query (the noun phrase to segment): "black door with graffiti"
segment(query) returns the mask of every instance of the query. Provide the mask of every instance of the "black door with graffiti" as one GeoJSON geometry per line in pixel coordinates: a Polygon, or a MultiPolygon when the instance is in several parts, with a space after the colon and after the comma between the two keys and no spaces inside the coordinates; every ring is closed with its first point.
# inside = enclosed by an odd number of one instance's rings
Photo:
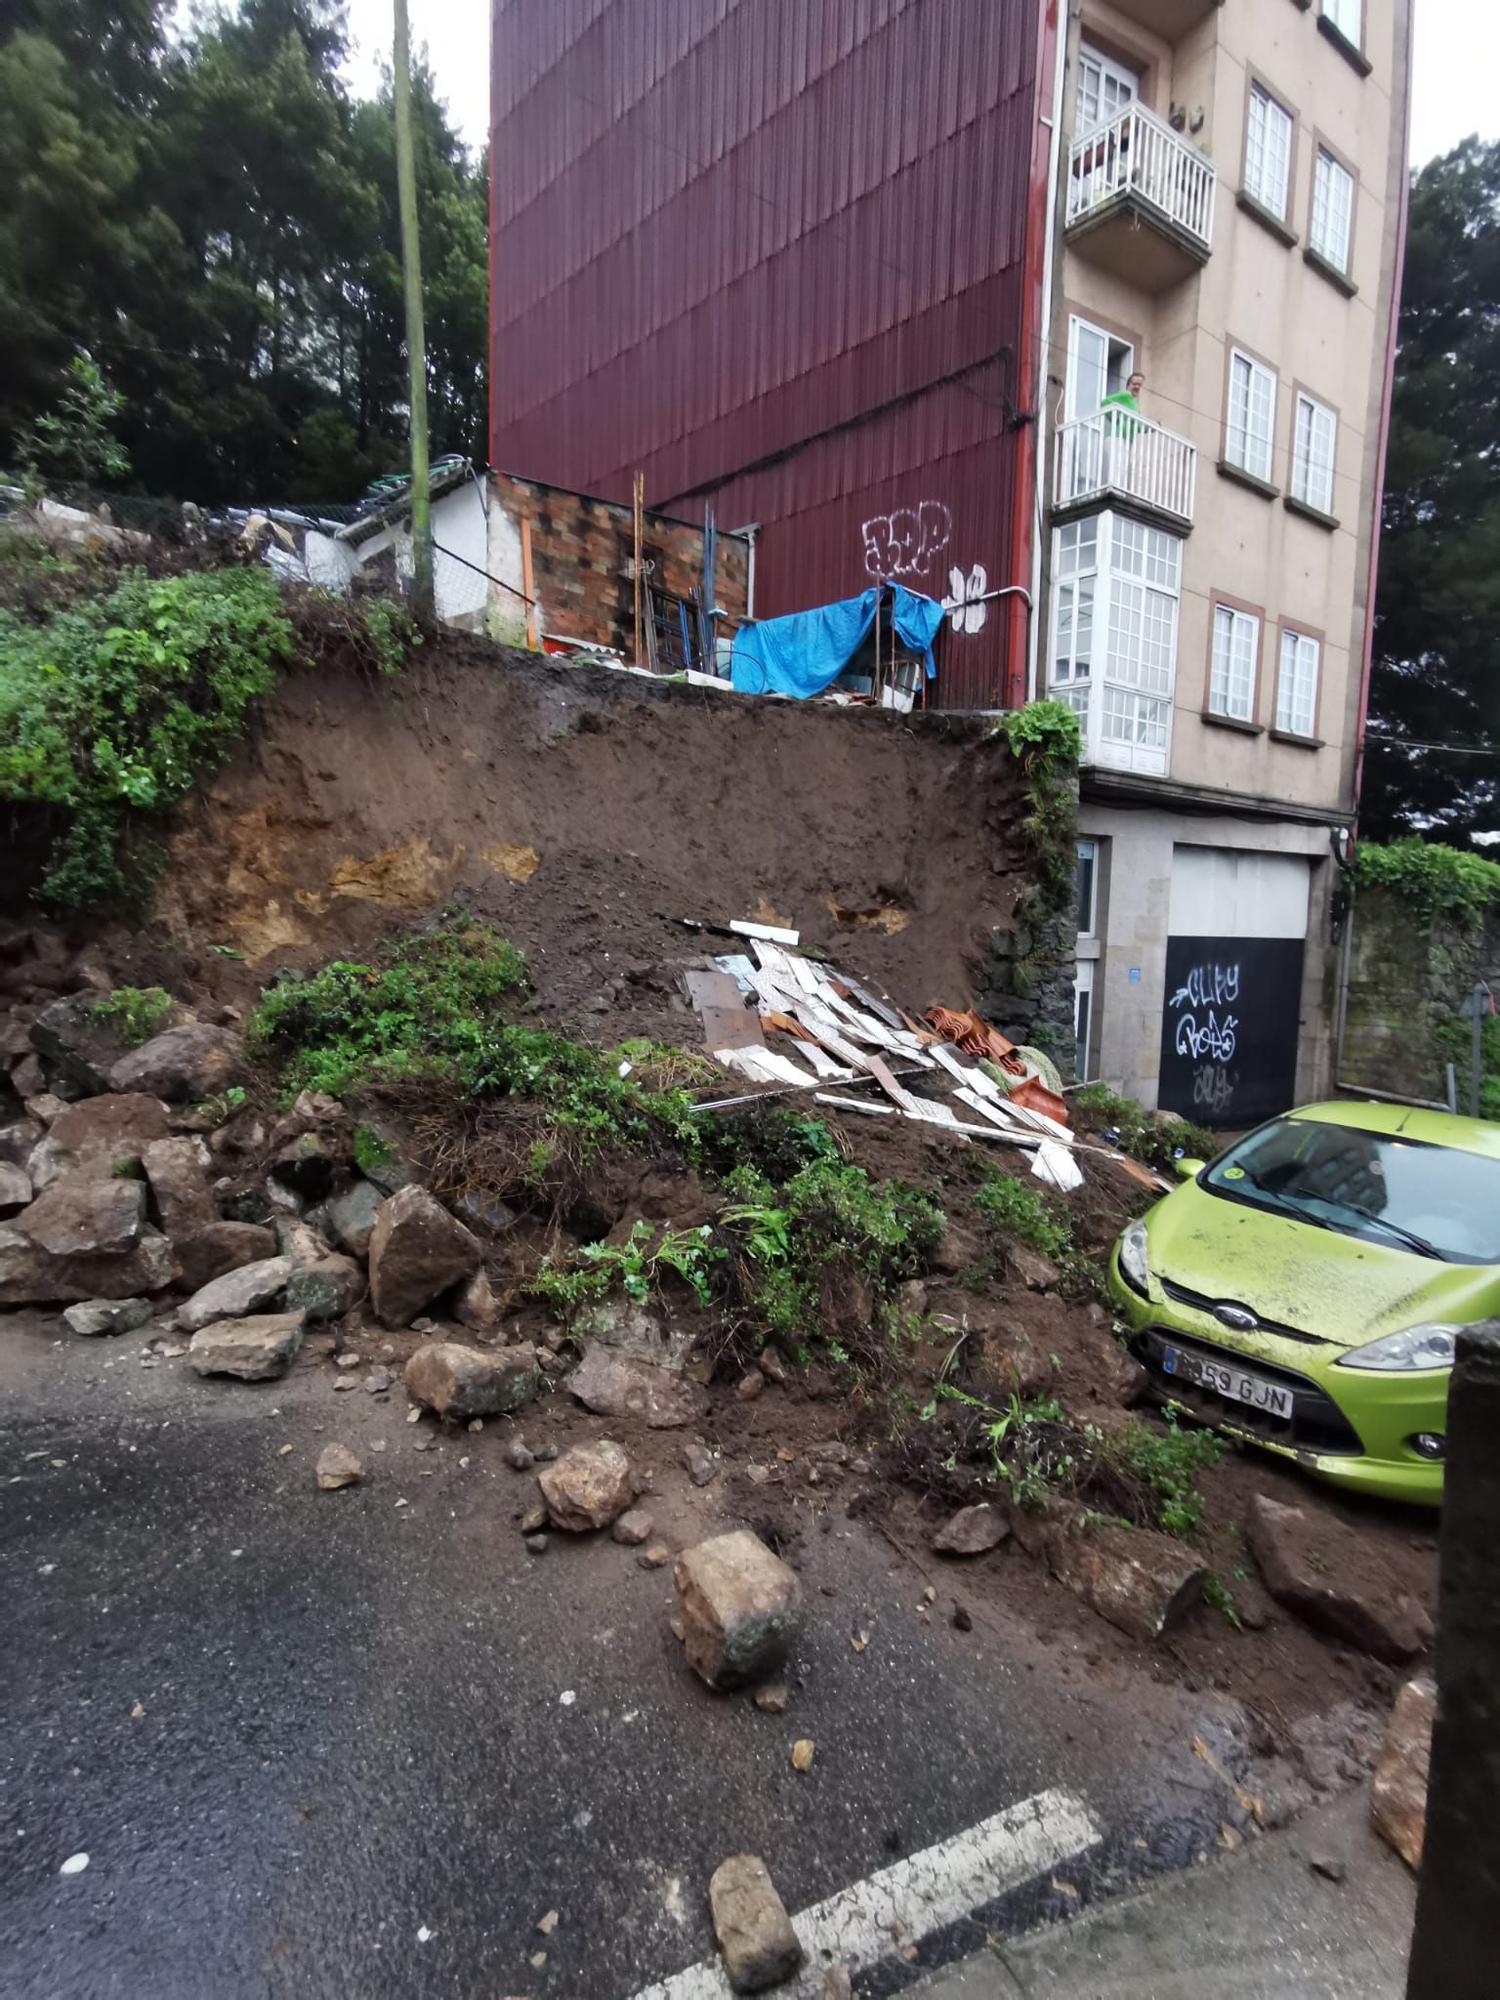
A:
{"type": "Polygon", "coordinates": [[[1207,1127],[1243,1129],[1291,1107],[1295,1094],[1304,940],[1299,938],[1173,937],[1168,940],[1158,1102],[1161,1107],[1207,1127]]]}

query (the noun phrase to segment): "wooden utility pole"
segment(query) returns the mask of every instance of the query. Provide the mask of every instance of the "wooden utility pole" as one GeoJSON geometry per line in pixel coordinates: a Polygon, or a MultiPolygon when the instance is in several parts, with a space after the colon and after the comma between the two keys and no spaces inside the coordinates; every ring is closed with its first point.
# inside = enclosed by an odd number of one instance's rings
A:
{"type": "Polygon", "coordinates": [[[429,624],[434,618],[433,556],[430,511],[428,425],[425,368],[425,339],[410,90],[410,48],[407,0],[395,0],[394,88],[395,132],[409,374],[413,575],[411,605],[415,618],[429,624]]]}

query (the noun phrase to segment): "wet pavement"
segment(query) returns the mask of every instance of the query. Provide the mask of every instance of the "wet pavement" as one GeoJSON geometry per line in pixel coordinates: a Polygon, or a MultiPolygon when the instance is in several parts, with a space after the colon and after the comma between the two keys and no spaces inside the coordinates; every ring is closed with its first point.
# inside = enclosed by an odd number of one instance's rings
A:
{"type": "MultiPolygon", "coordinates": [[[[56,1322],[0,1322],[0,1990],[8,2000],[291,2000],[501,2000],[504,1995],[622,2000],[712,1952],[705,1883],[726,1853],[759,1852],[795,1911],[1049,1787],[1070,1787],[1106,1834],[1075,1866],[1050,1871],[867,1976],[861,1992],[889,1992],[1002,1931],[1069,1914],[1142,1874],[1205,1854],[1231,1801],[1188,1746],[1200,1734],[1232,1757],[1222,1701],[1140,1679],[1127,1706],[1071,1659],[987,1623],[966,1634],[918,1609],[925,1580],[839,1501],[819,1499],[794,1548],[809,1611],[784,1716],[707,1692],[685,1671],[671,1630],[671,1570],[648,1571],[610,1539],[554,1537],[545,1556],[527,1555],[515,1525],[535,1486],[503,1465],[504,1422],[476,1436],[408,1424],[404,1394],[333,1393],[331,1367],[306,1361],[282,1384],[199,1382],[180,1358],[142,1368],[139,1339],[58,1342],[56,1322]],[[365,1455],[368,1482],[339,1493],[316,1490],[312,1462],[335,1436],[365,1455]],[[815,1739],[813,1770],[791,1769],[791,1743],[815,1739]]],[[[717,1486],[699,1494],[675,1470],[680,1437],[628,1439],[636,1461],[659,1469],[658,1521],[678,1542],[733,1522],[717,1486]]],[[[569,1413],[568,1436],[607,1429],[569,1413]]],[[[519,1429],[545,1436],[548,1419],[530,1411],[519,1429]]]]}

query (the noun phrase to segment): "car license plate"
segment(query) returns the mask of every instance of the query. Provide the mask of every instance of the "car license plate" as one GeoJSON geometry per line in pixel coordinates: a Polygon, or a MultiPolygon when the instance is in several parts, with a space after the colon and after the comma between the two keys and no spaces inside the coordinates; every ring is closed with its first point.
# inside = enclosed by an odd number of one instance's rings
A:
{"type": "Polygon", "coordinates": [[[1285,1420],[1290,1420],[1293,1413],[1293,1392],[1243,1368],[1223,1364],[1165,1344],[1163,1351],[1163,1368],[1165,1373],[1211,1390],[1222,1396],[1285,1420]]]}

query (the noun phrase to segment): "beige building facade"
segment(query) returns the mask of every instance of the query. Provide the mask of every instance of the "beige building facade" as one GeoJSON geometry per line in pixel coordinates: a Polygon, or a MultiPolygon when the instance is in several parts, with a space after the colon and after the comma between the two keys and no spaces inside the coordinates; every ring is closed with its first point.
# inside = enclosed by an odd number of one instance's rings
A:
{"type": "Polygon", "coordinates": [[[1353,817],[1366,683],[1370,597],[1404,204],[1412,0],[1074,0],[1060,47],[1053,223],[1047,294],[1046,508],[1036,689],[1073,705],[1083,729],[1077,1068],[1207,1124],[1241,1126],[1333,1085],[1327,997],[1329,911],[1338,853],[1353,817]]]}

